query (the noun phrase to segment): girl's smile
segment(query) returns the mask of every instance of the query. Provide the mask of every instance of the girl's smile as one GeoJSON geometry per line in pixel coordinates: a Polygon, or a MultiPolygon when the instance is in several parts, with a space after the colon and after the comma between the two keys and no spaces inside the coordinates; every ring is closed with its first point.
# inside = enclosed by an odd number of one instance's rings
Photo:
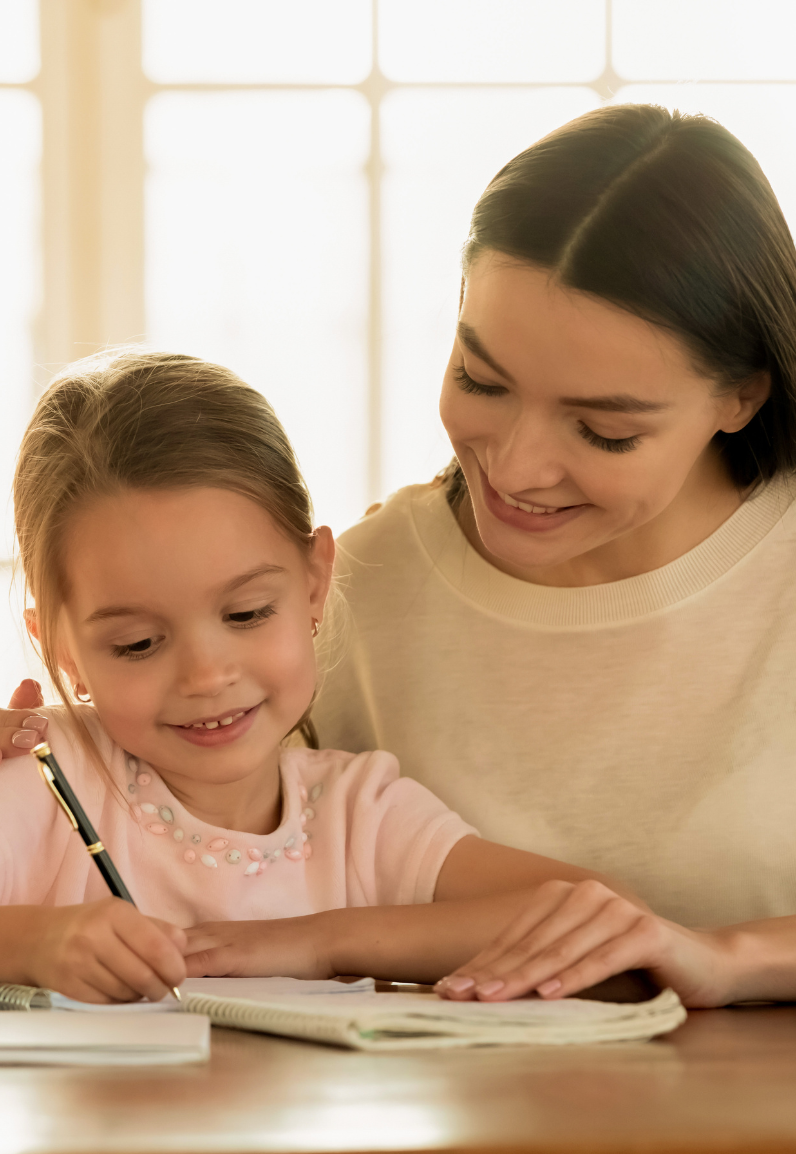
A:
{"type": "Polygon", "coordinates": [[[168,726],[181,737],[194,745],[211,748],[230,744],[249,731],[255,721],[260,704],[250,708],[210,718],[197,719],[191,722],[168,726]]]}

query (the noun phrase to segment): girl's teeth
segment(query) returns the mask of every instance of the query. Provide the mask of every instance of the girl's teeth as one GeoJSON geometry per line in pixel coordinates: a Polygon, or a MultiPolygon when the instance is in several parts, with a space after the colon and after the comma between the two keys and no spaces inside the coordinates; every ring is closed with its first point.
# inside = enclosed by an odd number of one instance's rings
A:
{"type": "Polygon", "coordinates": [[[236,714],[220,720],[221,721],[213,721],[202,723],[194,723],[184,726],[184,728],[204,728],[212,730],[220,726],[228,726],[243,716],[246,711],[241,711],[236,714]]]}

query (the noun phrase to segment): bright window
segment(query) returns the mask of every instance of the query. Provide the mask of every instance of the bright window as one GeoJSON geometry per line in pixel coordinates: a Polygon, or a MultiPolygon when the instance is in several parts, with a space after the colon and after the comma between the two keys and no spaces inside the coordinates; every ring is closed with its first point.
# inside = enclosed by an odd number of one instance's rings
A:
{"type": "MultiPolygon", "coordinates": [[[[108,4],[0,0],[0,484],[6,511],[14,453],[39,386],[63,363],[108,344],[139,340],[225,362],[271,399],[296,447],[321,519],[339,531],[398,486],[429,479],[451,456],[437,413],[439,385],[451,343],[459,290],[459,258],[474,201],[507,159],[561,123],[606,101],[649,101],[715,116],[752,148],[790,219],[796,225],[796,162],[791,144],[796,123],[796,4],[786,0],[223,0],[116,0],[108,4]]],[[[0,701],[23,667],[12,619],[0,614],[0,701]]],[[[11,552],[6,515],[1,558],[11,552]]]]}

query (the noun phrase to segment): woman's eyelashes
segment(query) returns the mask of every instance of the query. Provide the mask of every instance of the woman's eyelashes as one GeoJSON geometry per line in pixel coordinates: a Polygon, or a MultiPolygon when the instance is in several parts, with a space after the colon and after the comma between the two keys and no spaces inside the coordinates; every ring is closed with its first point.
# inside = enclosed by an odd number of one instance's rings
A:
{"type": "Polygon", "coordinates": [[[622,438],[608,438],[596,433],[583,422],[578,421],[578,430],[581,436],[590,444],[605,451],[615,453],[623,453],[628,452],[636,448],[640,440],[640,434],[622,438]]]}
{"type": "MultiPolygon", "coordinates": [[[[636,448],[640,440],[640,434],[622,438],[609,438],[596,433],[581,421],[578,421],[578,432],[589,444],[606,452],[619,453],[628,452],[636,448]]],[[[470,377],[463,365],[453,367],[454,378],[463,392],[474,395],[496,397],[504,395],[508,391],[505,387],[481,384],[470,377]]]]}
{"type": "Polygon", "coordinates": [[[499,396],[504,394],[508,391],[502,386],[494,386],[481,384],[473,380],[469,375],[463,365],[453,367],[453,371],[454,377],[462,391],[470,394],[488,396],[499,396]]]}

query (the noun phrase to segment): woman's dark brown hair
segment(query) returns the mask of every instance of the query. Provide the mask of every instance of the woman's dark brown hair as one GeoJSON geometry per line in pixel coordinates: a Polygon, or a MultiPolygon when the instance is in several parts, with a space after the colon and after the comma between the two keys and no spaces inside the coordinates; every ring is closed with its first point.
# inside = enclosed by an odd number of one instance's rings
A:
{"type": "MultiPolygon", "coordinates": [[[[597,109],[561,127],[513,159],[496,175],[476,205],[464,251],[464,276],[482,251],[491,250],[551,270],[561,284],[596,295],[666,329],[683,341],[699,370],[715,380],[718,391],[731,390],[763,369],[771,374],[771,396],[743,431],[715,436],[733,480],[740,489],[796,467],[796,249],[776,197],[755,158],[729,131],[703,115],[688,116],[651,105],[624,105],[597,109]]],[[[462,474],[455,460],[444,475],[450,502],[455,506],[467,492],[462,474]]]]}

